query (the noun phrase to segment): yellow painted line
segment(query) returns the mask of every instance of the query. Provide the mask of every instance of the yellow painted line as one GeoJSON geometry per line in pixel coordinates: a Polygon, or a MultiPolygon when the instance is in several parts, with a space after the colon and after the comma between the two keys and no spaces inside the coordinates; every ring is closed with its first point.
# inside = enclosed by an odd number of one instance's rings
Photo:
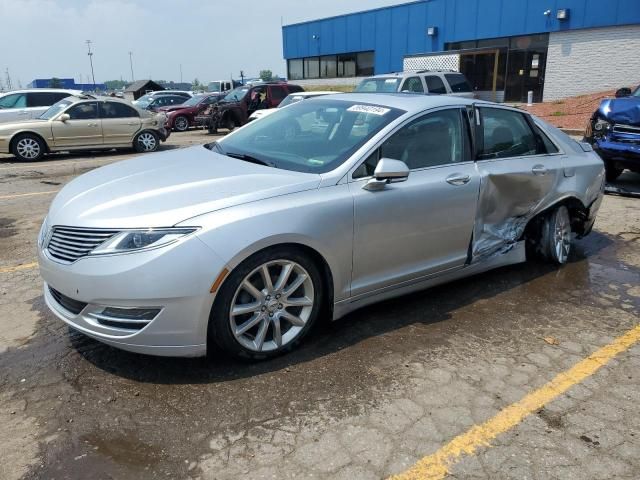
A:
{"type": "Polygon", "coordinates": [[[51,190],[53,191],[36,192],[20,194],[16,194],[10,195],[0,196],[0,200],[17,198],[24,197],[41,195],[57,193],[60,190],[51,190]]]}
{"type": "Polygon", "coordinates": [[[33,262],[31,263],[14,266],[8,267],[0,267],[0,274],[3,273],[9,273],[17,271],[26,270],[34,268],[38,266],[38,262],[33,262]]]}
{"type": "Polygon", "coordinates": [[[490,447],[492,441],[499,435],[516,426],[528,416],[598,371],[618,354],[627,350],[640,340],[640,324],[580,362],[570,369],[558,375],[552,380],[540,388],[527,395],[519,401],[507,407],[486,422],[474,426],[466,432],[456,437],[433,454],[424,457],[408,470],[398,475],[392,476],[390,480],[442,480],[448,475],[451,466],[457,462],[464,455],[474,455],[481,447],[490,447]]]}

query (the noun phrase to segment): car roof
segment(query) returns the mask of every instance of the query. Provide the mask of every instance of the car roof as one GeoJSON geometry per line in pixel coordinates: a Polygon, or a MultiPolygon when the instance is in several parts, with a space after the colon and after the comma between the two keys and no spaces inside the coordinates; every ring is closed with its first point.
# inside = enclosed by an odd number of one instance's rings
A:
{"type": "Polygon", "coordinates": [[[9,94],[24,93],[38,92],[47,93],[56,93],[60,92],[74,94],[80,94],[83,92],[80,90],[69,89],[53,88],[33,88],[31,89],[25,89],[13,90],[6,92],[0,93],[0,96],[4,96],[9,94]]]}
{"type": "Polygon", "coordinates": [[[393,72],[385,74],[380,74],[368,77],[365,79],[386,78],[396,77],[398,78],[408,76],[422,75],[437,74],[460,74],[460,72],[453,70],[420,70],[416,71],[411,71],[393,72]]]}
{"type": "MultiPolygon", "coordinates": [[[[471,105],[481,103],[489,104],[491,102],[486,102],[454,96],[416,93],[373,93],[341,93],[328,97],[332,100],[369,104],[386,107],[404,110],[410,113],[415,112],[417,113],[426,109],[450,106],[471,105]]],[[[309,102],[316,101],[322,101],[324,99],[310,99],[309,102]]]]}
{"type": "Polygon", "coordinates": [[[338,94],[342,92],[330,91],[302,91],[300,92],[293,92],[288,95],[293,96],[300,96],[304,97],[313,96],[318,96],[325,95],[338,94]]]}

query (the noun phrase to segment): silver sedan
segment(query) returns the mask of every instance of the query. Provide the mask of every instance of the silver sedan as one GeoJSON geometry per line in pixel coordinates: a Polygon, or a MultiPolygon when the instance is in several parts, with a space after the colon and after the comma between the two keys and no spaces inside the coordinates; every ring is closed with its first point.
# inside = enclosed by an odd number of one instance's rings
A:
{"type": "Polygon", "coordinates": [[[244,127],[212,144],[139,157],[97,169],[70,182],[55,198],[37,240],[47,306],[73,328],[110,345],[135,352],[174,356],[199,356],[214,348],[249,358],[268,358],[296,347],[318,320],[336,319],[364,305],[534,257],[561,265],[568,261],[573,239],[590,233],[603,196],[604,164],[588,145],[579,143],[525,112],[505,106],[452,97],[399,94],[344,94],[303,101],[244,127]]]}

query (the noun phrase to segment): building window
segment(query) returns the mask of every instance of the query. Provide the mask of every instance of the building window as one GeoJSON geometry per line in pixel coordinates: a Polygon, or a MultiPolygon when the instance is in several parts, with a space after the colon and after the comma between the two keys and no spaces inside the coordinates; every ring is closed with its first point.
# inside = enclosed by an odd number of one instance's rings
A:
{"type": "Polygon", "coordinates": [[[338,55],[337,66],[337,77],[356,77],[356,54],[346,54],[344,55],[338,55]]]}
{"type": "Polygon", "coordinates": [[[319,57],[309,57],[304,59],[304,78],[315,79],[319,78],[320,74],[320,66],[319,57]]]}
{"type": "Polygon", "coordinates": [[[337,58],[334,54],[333,56],[326,56],[320,57],[320,77],[325,78],[337,78],[337,58]]]}
{"type": "Polygon", "coordinates": [[[356,76],[369,76],[374,74],[374,52],[362,52],[357,54],[357,63],[356,76]]]}
{"type": "Polygon", "coordinates": [[[292,80],[298,80],[303,79],[304,75],[303,68],[303,60],[301,59],[288,60],[288,78],[292,80]]]}

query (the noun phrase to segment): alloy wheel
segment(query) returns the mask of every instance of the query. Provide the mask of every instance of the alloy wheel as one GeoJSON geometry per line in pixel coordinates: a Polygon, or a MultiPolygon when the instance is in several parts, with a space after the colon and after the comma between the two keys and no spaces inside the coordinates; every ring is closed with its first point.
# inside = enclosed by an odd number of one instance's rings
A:
{"type": "Polygon", "coordinates": [[[310,274],[299,264],[293,261],[281,259],[267,262],[259,266],[246,276],[237,288],[231,303],[229,318],[232,335],[243,347],[255,352],[267,352],[277,350],[291,343],[300,335],[311,316],[315,300],[315,290],[310,274]]]}
{"type": "Polygon", "coordinates": [[[146,132],[139,135],[138,140],[139,145],[141,146],[143,151],[147,151],[147,152],[156,150],[157,145],[157,141],[155,136],[148,132],[146,132]]]}
{"type": "Polygon", "coordinates": [[[16,145],[16,150],[22,158],[31,159],[35,159],[39,157],[41,153],[41,147],[39,143],[34,139],[30,137],[26,137],[19,140],[16,145]]]}
{"type": "Polygon", "coordinates": [[[555,255],[558,263],[562,264],[566,263],[569,255],[571,244],[571,231],[570,220],[566,208],[560,208],[555,215],[555,223],[553,227],[553,246],[555,255]]]}
{"type": "Polygon", "coordinates": [[[183,116],[180,116],[175,119],[174,124],[175,129],[179,131],[185,131],[188,129],[189,125],[187,118],[183,116]]]}

